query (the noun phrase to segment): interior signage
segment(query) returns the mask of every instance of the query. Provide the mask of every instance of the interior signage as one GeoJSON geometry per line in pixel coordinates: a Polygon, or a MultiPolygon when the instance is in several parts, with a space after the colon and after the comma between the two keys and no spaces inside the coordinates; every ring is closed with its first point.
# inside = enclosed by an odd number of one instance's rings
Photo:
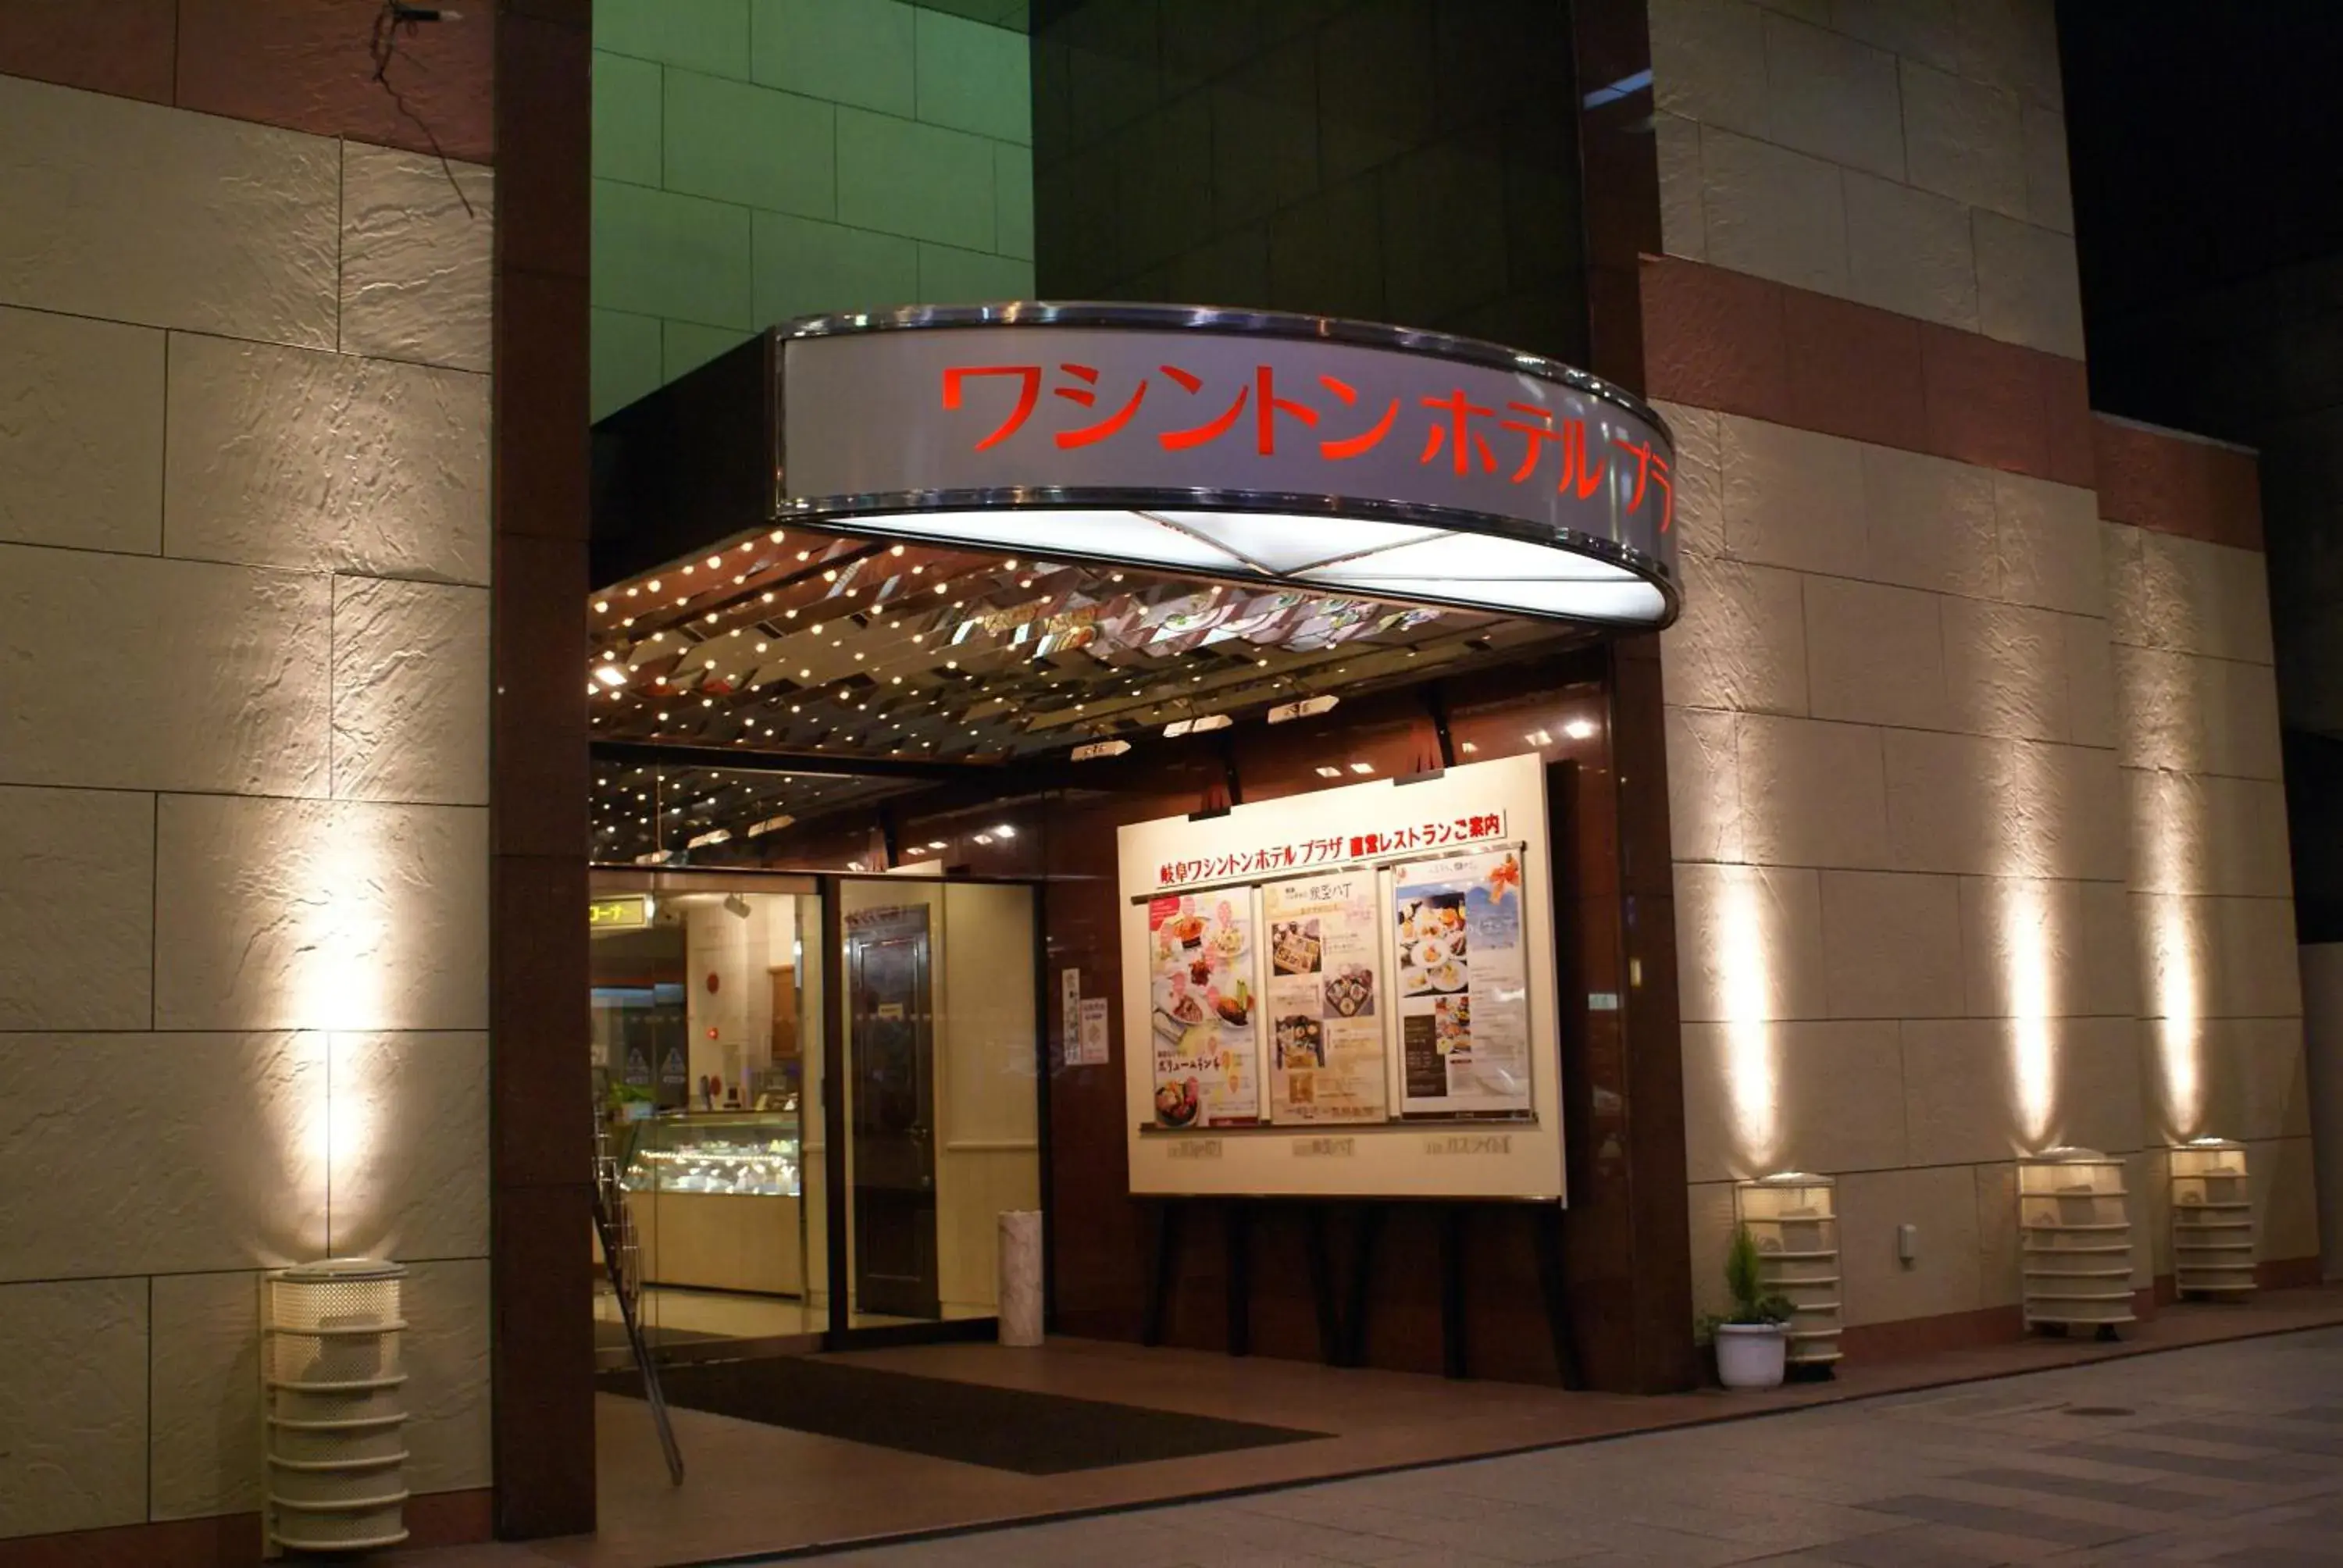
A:
{"type": "Polygon", "coordinates": [[[590,930],[612,930],[639,929],[649,925],[651,919],[649,895],[634,894],[591,900],[588,908],[588,924],[590,930]]]}

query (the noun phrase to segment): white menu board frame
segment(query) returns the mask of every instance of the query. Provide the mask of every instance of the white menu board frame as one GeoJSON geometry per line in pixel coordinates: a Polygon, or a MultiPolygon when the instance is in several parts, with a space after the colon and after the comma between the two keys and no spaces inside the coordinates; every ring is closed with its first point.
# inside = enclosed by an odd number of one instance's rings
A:
{"type": "Polygon", "coordinates": [[[1399,780],[1376,780],[1234,808],[1223,813],[1129,824],[1119,829],[1127,1149],[1133,1195],[1464,1198],[1566,1201],[1561,1097],[1555,919],[1543,759],[1527,754],[1399,780]],[[1421,861],[1503,850],[1518,854],[1521,968],[1526,993],[1527,1106],[1404,1115],[1393,886],[1401,868],[1421,861]],[[1271,1080],[1275,1065],[1267,887],[1347,873],[1373,879],[1379,927],[1375,1007],[1383,1022],[1384,1121],[1276,1121],[1271,1080]],[[1249,900],[1260,1043],[1260,1123],[1251,1126],[1168,1129],[1158,1123],[1150,1019],[1155,968],[1149,904],[1166,896],[1189,896],[1204,910],[1225,899],[1249,900]]]}

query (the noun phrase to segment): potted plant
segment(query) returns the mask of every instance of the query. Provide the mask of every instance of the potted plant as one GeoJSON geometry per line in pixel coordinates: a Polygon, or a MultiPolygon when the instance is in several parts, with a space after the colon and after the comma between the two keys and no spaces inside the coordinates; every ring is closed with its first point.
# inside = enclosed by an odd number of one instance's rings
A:
{"type": "Polygon", "coordinates": [[[1728,1389],[1768,1389],[1779,1386],[1785,1380],[1788,1324],[1795,1310],[1792,1302],[1778,1293],[1766,1293],[1757,1247],[1746,1225],[1737,1226],[1726,1257],[1725,1275],[1733,1305],[1730,1313],[1704,1320],[1704,1335],[1714,1342],[1720,1382],[1728,1389]]]}

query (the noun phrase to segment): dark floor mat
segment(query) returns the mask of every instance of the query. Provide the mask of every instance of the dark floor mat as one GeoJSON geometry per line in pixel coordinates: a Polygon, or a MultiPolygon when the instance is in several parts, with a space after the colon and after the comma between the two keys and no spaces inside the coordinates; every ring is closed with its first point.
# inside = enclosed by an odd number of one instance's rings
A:
{"type": "MultiPolygon", "coordinates": [[[[1031,1474],[1052,1474],[1324,1438],[1331,1434],[894,1372],[809,1356],[685,1364],[662,1370],[661,1387],[672,1405],[930,1456],[1031,1474]]],[[[639,1377],[628,1372],[602,1374],[598,1382],[606,1392],[640,1397],[639,1377]]]]}

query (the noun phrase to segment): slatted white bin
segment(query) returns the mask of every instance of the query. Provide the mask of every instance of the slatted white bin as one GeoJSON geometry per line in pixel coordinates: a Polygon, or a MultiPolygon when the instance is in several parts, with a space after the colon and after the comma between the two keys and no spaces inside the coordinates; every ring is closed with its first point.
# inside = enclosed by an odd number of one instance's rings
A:
{"type": "Polygon", "coordinates": [[[2181,1294],[2242,1300],[2256,1289],[2254,1218],[2247,1180],[2246,1148],[2239,1142],[2215,1138],[2202,1138],[2170,1148],[2171,1226],[2176,1290],[2181,1294]]]}
{"type": "Polygon", "coordinates": [[[2133,1243],[2123,1159],[2085,1148],[2060,1148],[2018,1161],[2021,1250],[2025,1321],[2027,1328],[2092,1329],[2111,1339],[2118,1325],[2134,1322],[2133,1243]]]}
{"type": "Polygon", "coordinates": [[[1765,1290],[1790,1300],[1795,1310],[1788,1332],[1786,1356],[1790,1367],[1826,1372],[1841,1359],[1842,1281],[1833,1177],[1792,1171],[1735,1184],[1736,1218],[1748,1229],[1758,1251],[1765,1290]]]}
{"type": "Polygon", "coordinates": [[[286,1269],[265,1280],[263,1372],[266,1400],[266,1526],[269,1551],[355,1552],[404,1542],[405,1464],[401,1296],[407,1270],[395,1262],[342,1258],[286,1269]]]}

